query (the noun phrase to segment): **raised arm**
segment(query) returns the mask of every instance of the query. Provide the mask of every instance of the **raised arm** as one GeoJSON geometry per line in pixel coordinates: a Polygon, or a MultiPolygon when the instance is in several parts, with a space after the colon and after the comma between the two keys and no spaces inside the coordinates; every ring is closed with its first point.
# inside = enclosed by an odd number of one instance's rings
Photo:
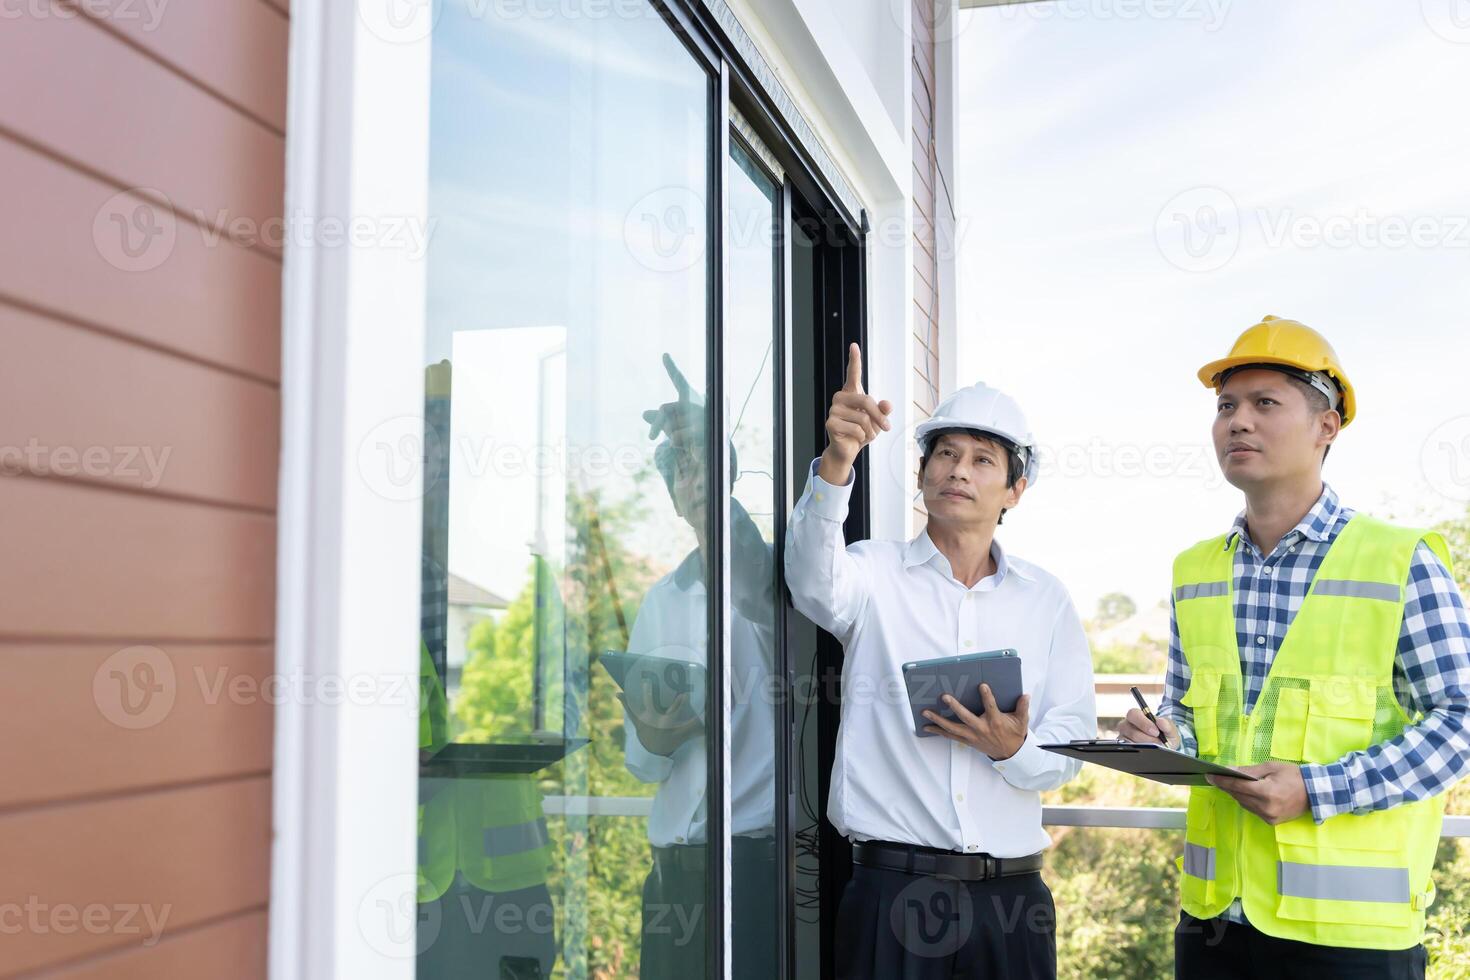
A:
{"type": "Polygon", "coordinates": [[[859,558],[848,552],[843,532],[853,478],[853,463],[861,450],[892,425],[887,418],[893,407],[888,401],[877,401],[863,391],[861,354],[857,344],[851,344],[845,386],[834,395],[826,424],[828,444],[821,457],[813,462],[806,489],[794,509],[787,527],[785,560],[786,576],[796,608],[819,626],[845,641],[862,610],[868,596],[859,558]]]}

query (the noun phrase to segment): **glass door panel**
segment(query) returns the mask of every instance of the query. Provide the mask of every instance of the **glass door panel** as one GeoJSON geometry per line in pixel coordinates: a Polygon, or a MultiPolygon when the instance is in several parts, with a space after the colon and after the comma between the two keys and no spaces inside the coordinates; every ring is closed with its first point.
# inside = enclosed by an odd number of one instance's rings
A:
{"type": "Polygon", "coordinates": [[[710,371],[709,227],[712,80],[650,4],[636,17],[627,3],[574,15],[532,16],[518,7],[445,1],[432,41],[428,286],[422,571],[418,976],[425,979],[703,977],[711,915],[706,908],[706,780],[712,743],[705,714],[710,633],[704,556],[719,498],[706,479],[710,450],[703,388],[710,371]]]}
{"type": "Polygon", "coordinates": [[[777,598],[780,594],[773,554],[777,505],[775,347],[780,335],[780,181],[758,158],[757,144],[732,136],[727,178],[725,317],[723,356],[731,442],[730,567],[731,591],[729,664],[731,692],[730,733],[731,965],[735,980],[768,980],[777,976],[780,951],[777,896],[784,884],[776,836],[776,804],[786,796],[777,786],[778,708],[785,696],[777,661],[777,598]]]}

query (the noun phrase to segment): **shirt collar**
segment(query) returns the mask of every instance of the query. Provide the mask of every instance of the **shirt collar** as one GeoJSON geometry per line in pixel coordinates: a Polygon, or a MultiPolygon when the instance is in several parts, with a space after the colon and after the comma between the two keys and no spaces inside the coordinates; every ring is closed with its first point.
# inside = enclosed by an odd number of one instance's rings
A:
{"type": "MultiPolygon", "coordinates": [[[[904,569],[931,562],[936,558],[944,558],[928,534],[926,528],[906,545],[904,557],[904,569]]],[[[994,574],[996,588],[1003,582],[1009,573],[1014,572],[1021,580],[1032,581],[1031,575],[1019,566],[1011,566],[1005,551],[998,539],[992,539],[991,554],[996,564],[996,570],[994,574]]],[[[948,564],[947,558],[944,563],[947,568],[948,564]]],[[[948,569],[949,573],[952,577],[952,569],[948,569]]]]}
{"type": "Polygon", "coordinates": [[[673,582],[681,591],[687,591],[697,584],[702,586],[702,562],[699,551],[696,547],[673,572],[673,582]]]}
{"type": "MultiPolygon", "coordinates": [[[[1295,536],[1318,542],[1328,541],[1343,511],[1338,497],[1329,485],[1324,484],[1322,492],[1317,501],[1292,530],[1281,539],[1285,541],[1295,536]]],[[[1243,510],[1236,518],[1226,539],[1225,546],[1228,550],[1238,537],[1244,537],[1247,529],[1246,514],[1243,510]]]]}

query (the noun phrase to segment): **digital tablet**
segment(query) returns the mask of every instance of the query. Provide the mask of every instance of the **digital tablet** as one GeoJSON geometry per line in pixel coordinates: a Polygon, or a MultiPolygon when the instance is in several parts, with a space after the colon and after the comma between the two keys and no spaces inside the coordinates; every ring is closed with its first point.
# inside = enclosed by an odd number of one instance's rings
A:
{"type": "Polygon", "coordinates": [[[667,712],[679,694],[686,694],[690,717],[698,717],[703,713],[707,694],[705,667],[691,661],[652,654],[635,654],[609,650],[599,656],[598,661],[624,693],[630,710],[641,716],[667,712]],[[644,697],[651,697],[651,703],[645,704],[644,697]]]}
{"type": "Polygon", "coordinates": [[[1082,740],[1073,742],[1041,745],[1042,749],[1170,785],[1208,785],[1208,775],[1230,776],[1254,781],[1258,779],[1239,770],[1209,762],[1159,744],[1135,743],[1119,740],[1082,740]]]}
{"type": "Polygon", "coordinates": [[[902,670],[908,693],[916,735],[925,738],[938,736],[924,730],[931,722],[922,715],[928,709],[948,720],[954,720],[955,714],[942,699],[944,695],[952,695],[971,713],[978,715],[984,712],[979,688],[982,683],[989,685],[998,707],[1006,713],[1013,712],[1022,693],[1021,660],[1014,649],[1006,649],[967,655],[904,663],[902,670]]]}

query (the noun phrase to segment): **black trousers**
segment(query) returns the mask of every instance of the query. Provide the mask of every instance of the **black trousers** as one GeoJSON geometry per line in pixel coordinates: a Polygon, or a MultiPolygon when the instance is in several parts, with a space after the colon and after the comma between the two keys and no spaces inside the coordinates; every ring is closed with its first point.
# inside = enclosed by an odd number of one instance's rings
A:
{"type": "MultiPolygon", "coordinates": [[[[642,943],[639,967],[639,980],[695,980],[708,975],[706,946],[709,917],[706,913],[707,849],[700,844],[653,849],[653,864],[643,888],[642,943]]],[[[769,980],[777,972],[777,926],[774,894],[780,886],[773,838],[732,837],[731,869],[732,873],[731,961],[734,980],[769,980]]]]}
{"type": "Polygon", "coordinates": [[[1039,872],[980,882],[964,882],[946,878],[855,865],[838,909],[834,947],[835,973],[838,980],[1056,980],[1055,909],[1052,896],[1039,872]]]}
{"type": "Polygon", "coordinates": [[[555,914],[548,888],[544,884],[517,891],[498,893],[481,890],[459,876],[440,899],[419,905],[417,977],[421,980],[543,980],[550,977],[556,956],[555,914]]]}
{"type": "Polygon", "coordinates": [[[1270,937],[1248,924],[1231,923],[1221,918],[1202,920],[1183,912],[1175,933],[1176,980],[1396,980],[1424,980],[1428,954],[1422,946],[1392,951],[1330,947],[1270,937]]]}

